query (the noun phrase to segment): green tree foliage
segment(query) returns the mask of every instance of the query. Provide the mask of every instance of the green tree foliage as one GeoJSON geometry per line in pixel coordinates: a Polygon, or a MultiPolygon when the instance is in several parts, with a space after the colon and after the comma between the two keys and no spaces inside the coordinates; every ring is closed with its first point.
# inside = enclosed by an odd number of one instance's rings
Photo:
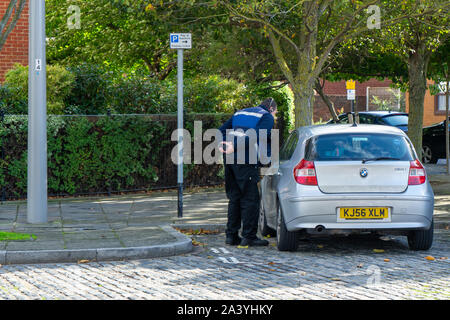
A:
{"type": "Polygon", "coordinates": [[[149,1],[105,0],[87,1],[77,0],[71,1],[70,5],[80,7],[80,29],[68,28],[67,21],[71,16],[67,1],[57,0],[49,0],[45,3],[47,7],[47,32],[49,37],[48,50],[48,62],[62,62],[74,65],[81,62],[86,62],[109,66],[114,69],[125,70],[145,68],[148,76],[164,80],[176,66],[176,50],[169,50],[169,32],[193,32],[196,47],[202,46],[205,26],[201,22],[203,16],[208,16],[210,9],[207,5],[193,1],[149,1]],[[194,24],[185,24],[186,17],[197,17],[201,19],[194,24]]]}

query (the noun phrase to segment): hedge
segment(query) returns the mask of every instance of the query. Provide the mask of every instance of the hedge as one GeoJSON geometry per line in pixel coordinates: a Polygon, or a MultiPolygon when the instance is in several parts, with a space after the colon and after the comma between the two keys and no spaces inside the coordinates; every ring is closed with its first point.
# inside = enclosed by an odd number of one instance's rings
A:
{"type": "MultiPolygon", "coordinates": [[[[48,156],[48,195],[73,195],[150,189],[176,186],[176,167],[171,160],[171,150],[177,143],[171,141],[171,135],[176,126],[176,116],[172,115],[124,116],[112,116],[95,117],[48,116],[47,124],[48,156]]],[[[5,116],[0,129],[0,144],[4,151],[4,159],[0,160],[0,186],[6,193],[7,200],[26,197],[27,181],[27,116],[5,116]]],[[[209,185],[223,182],[221,165],[185,165],[185,185],[209,185]]],[[[191,129],[195,120],[202,120],[203,130],[218,127],[231,115],[227,114],[205,115],[189,115],[185,116],[185,127],[191,129]]]]}

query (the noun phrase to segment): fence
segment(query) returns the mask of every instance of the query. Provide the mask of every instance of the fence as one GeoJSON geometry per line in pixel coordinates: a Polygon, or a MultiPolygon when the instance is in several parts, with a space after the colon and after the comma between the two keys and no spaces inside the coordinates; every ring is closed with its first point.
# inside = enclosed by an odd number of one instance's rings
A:
{"type": "MultiPolygon", "coordinates": [[[[171,114],[161,115],[97,115],[93,116],[67,115],[62,116],[52,115],[47,116],[48,166],[48,196],[108,195],[125,192],[134,192],[176,187],[176,167],[171,158],[171,151],[177,142],[171,140],[171,136],[177,125],[176,116],[171,114]]],[[[26,198],[27,172],[27,115],[5,115],[1,114],[0,139],[1,152],[0,175],[1,201],[26,198]]],[[[209,186],[223,183],[223,165],[189,164],[184,169],[186,186],[209,186]]],[[[212,128],[217,128],[231,115],[227,114],[185,114],[185,128],[193,133],[194,121],[202,121],[203,131],[212,128]]]]}

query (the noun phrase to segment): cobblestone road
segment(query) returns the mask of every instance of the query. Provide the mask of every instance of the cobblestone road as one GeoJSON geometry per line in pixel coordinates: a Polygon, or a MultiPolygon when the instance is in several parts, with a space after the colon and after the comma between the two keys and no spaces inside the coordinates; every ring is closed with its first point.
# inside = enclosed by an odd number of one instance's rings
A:
{"type": "Polygon", "coordinates": [[[332,237],[302,241],[296,253],[279,253],[274,246],[274,239],[270,239],[271,244],[264,248],[240,248],[224,245],[224,234],[192,236],[200,244],[192,254],[167,258],[132,261],[70,264],[14,265],[0,267],[0,299],[193,299],[450,299],[449,246],[450,234],[449,230],[436,230],[434,247],[426,252],[409,252],[405,237],[383,238],[356,236],[350,238],[332,237]],[[435,257],[434,261],[426,260],[426,256],[435,257]]]}

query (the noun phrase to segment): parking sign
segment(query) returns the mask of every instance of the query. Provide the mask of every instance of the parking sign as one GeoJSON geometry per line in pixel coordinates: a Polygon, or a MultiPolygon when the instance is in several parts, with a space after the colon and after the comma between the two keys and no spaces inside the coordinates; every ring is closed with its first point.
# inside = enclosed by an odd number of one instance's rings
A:
{"type": "Polygon", "coordinates": [[[171,33],[170,36],[170,48],[173,49],[191,49],[192,45],[191,37],[191,33],[171,33]]]}

